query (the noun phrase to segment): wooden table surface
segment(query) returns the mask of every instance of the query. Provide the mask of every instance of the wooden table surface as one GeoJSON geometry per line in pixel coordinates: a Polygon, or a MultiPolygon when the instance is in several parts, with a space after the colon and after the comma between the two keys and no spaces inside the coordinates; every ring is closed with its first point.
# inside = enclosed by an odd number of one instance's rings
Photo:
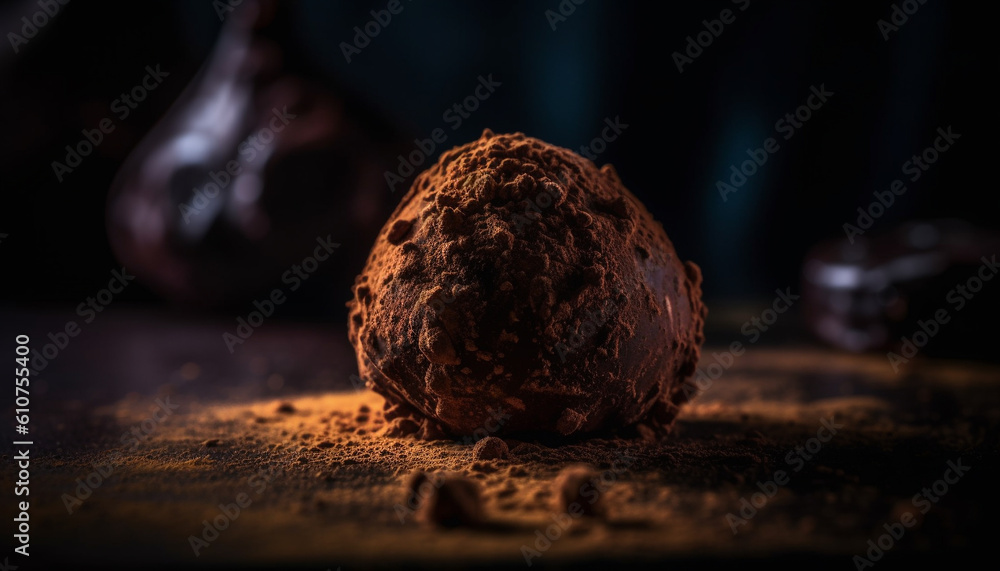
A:
{"type": "MultiPolygon", "coordinates": [[[[157,314],[124,311],[104,317],[38,376],[32,421],[31,484],[32,557],[9,560],[28,570],[69,563],[86,568],[166,568],[189,567],[340,569],[416,566],[421,568],[514,567],[564,568],[680,564],[690,567],[742,566],[746,559],[847,569],[867,566],[857,555],[882,568],[930,560],[961,564],[992,543],[997,524],[998,367],[970,362],[917,360],[897,374],[883,355],[851,355],[800,343],[753,347],[741,355],[682,412],[675,435],[660,445],[636,439],[582,440],[564,444],[510,440],[511,460],[474,462],[469,444],[449,441],[426,442],[381,436],[380,398],[350,389],[353,359],[339,329],[276,323],[264,327],[231,355],[220,341],[226,321],[196,323],[157,314]],[[422,526],[398,506],[406,502],[405,477],[416,470],[457,472],[476,482],[483,495],[490,526],[443,530],[422,526]],[[566,529],[550,527],[560,520],[551,490],[558,470],[583,461],[599,471],[607,518],[576,518],[566,529]],[[220,517],[220,506],[246,500],[237,517],[220,517]],[[204,527],[209,520],[226,524],[216,537],[204,527]]],[[[16,448],[5,447],[4,470],[9,476],[16,448]]],[[[3,502],[5,518],[14,516],[11,500],[3,502]]],[[[705,365],[719,348],[707,347],[705,365]]]]}

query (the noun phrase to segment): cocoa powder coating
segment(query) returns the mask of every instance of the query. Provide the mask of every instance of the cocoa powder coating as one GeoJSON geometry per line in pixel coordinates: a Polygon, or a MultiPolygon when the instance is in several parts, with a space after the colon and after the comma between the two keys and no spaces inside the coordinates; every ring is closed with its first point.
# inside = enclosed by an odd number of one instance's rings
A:
{"type": "Polygon", "coordinates": [[[696,264],[681,261],[660,224],[625,187],[610,164],[600,168],[573,152],[518,133],[497,135],[487,130],[475,141],[444,153],[437,163],[419,175],[377,238],[364,271],[356,279],[349,317],[349,337],[357,352],[361,378],[387,400],[386,418],[425,438],[533,432],[567,435],[599,432],[641,423],[668,430],[687,394],[681,384],[694,373],[703,339],[704,306],[701,300],[701,274],[696,264]]]}

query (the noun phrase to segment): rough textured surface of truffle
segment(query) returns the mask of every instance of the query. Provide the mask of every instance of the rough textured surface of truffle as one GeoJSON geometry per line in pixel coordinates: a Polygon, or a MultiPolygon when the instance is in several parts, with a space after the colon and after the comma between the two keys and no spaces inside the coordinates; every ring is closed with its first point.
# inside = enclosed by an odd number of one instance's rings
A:
{"type": "Polygon", "coordinates": [[[703,339],[704,306],[701,301],[701,274],[696,264],[681,262],[662,227],[623,184],[610,164],[600,168],[575,153],[520,134],[498,135],[485,131],[479,140],[445,152],[437,163],[419,175],[377,238],[364,272],[357,277],[350,306],[349,337],[357,352],[361,377],[388,400],[387,418],[413,418],[422,435],[539,432],[567,435],[597,432],[643,422],[668,429],[688,394],[681,383],[694,373],[703,339]]]}

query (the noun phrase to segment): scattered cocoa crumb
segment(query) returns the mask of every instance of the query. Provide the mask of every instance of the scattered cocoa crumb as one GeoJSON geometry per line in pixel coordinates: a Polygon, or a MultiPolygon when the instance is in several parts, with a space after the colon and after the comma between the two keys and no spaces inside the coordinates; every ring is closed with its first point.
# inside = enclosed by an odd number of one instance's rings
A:
{"type": "Polygon", "coordinates": [[[603,495],[595,483],[601,478],[594,468],[588,465],[572,465],[561,470],[554,482],[553,489],[557,503],[555,508],[561,512],[571,513],[579,512],[583,515],[596,516],[603,516],[606,512],[606,508],[603,495]]]}
{"type": "Polygon", "coordinates": [[[473,448],[473,458],[477,460],[490,460],[507,459],[509,455],[508,446],[502,439],[493,436],[489,436],[478,441],[473,448]]]}
{"type": "Polygon", "coordinates": [[[428,525],[446,527],[475,527],[481,525],[485,520],[483,504],[479,486],[475,481],[456,474],[442,474],[433,485],[429,494],[423,496],[417,511],[417,520],[428,525]]]}

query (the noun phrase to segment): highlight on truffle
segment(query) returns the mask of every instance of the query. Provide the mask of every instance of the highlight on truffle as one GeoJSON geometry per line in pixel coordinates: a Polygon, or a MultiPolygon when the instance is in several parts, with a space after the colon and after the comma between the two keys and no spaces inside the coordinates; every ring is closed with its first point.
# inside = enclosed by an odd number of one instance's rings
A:
{"type": "Polygon", "coordinates": [[[569,435],[600,432],[640,423],[668,430],[689,393],[682,384],[696,371],[706,310],[701,300],[701,274],[697,264],[681,261],[661,225],[623,184],[610,164],[599,168],[580,155],[519,133],[498,135],[486,130],[479,139],[443,153],[438,162],[419,175],[378,236],[363,272],[356,279],[349,317],[349,337],[357,353],[360,376],[386,399],[386,418],[427,437],[468,435],[484,430],[495,435],[530,432],[569,435]],[[498,410],[506,420],[496,424],[498,410]]]}

